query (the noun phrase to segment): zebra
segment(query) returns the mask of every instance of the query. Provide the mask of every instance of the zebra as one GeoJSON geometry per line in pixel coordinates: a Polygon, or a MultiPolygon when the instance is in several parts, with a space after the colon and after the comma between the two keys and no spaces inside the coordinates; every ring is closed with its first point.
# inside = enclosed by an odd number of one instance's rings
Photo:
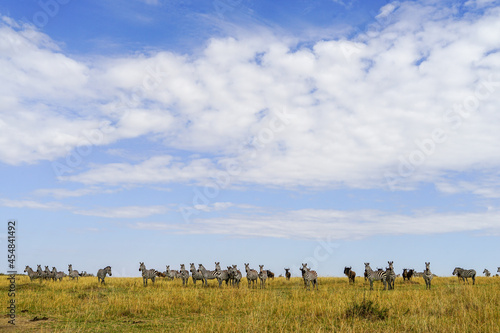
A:
{"type": "Polygon", "coordinates": [[[144,262],[140,262],[140,266],[139,271],[142,271],[143,282],[143,286],[146,287],[147,285],[147,280],[150,278],[154,286],[156,275],[156,271],[155,269],[151,269],[147,270],[145,265],[144,262]]]}
{"type": "Polygon", "coordinates": [[[388,288],[389,290],[393,290],[396,277],[396,275],[394,271],[393,262],[394,261],[388,261],[389,266],[386,270],[386,279],[388,283],[388,288]]]}
{"type": "Polygon", "coordinates": [[[258,273],[256,270],[252,269],[250,269],[249,264],[250,263],[245,263],[245,270],[247,275],[248,287],[250,288],[252,282],[252,287],[257,281],[258,277],[258,273]]]}
{"type": "Polygon", "coordinates": [[[195,265],[194,263],[190,263],[190,269],[192,278],[194,285],[196,285],[196,281],[199,280],[201,280],[203,285],[204,279],[203,274],[199,271],[196,270],[195,265]]]}
{"type": "MultiPolygon", "coordinates": [[[[206,269],[202,264],[199,264],[199,267],[198,269],[203,275],[204,286],[208,286],[208,280],[213,279],[217,279],[217,278],[219,274],[217,271],[217,268],[219,264],[218,262],[215,262],[216,270],[211,271],[207,270],[206,269]]],[[[220,271],[220,267],[219,265],[219,269],[220,271]]]]}
{"type": "Polygon", "coordinates": [[[415,277],[423,277],[424,273],[425,272],[414,272],[413,275],[415,277]]]}
{"type": "Polygon", "coordinates": [[[79,274],[77,270],[73,270],[72,268],[72,264],[69,264],[68,267],[68,273],[69,271],[68,275],[72,281],[73,279],[74,281],[75,276],[78,282],[79,274]]]}
{"type": "Polygon", "coordinates": [[[182,284],[187,286],[189,278],[189,271],[186,270],[184,264],[181,264],[180,267],[180,277],[182,280],[182,284]]]}
{"type": "Polygon", "coordinates": [[[34,279],[38,279],[42,277],[38,274],[38,272],[33,271],[32,267],[26,266],[24,272],[26,272],[28,275],[30,279],[30,281],[33,281],[34,279]]]}
{"type": "Polygon", "coordinates": [[[290,280],[291,277],[290,268],[285,268],[285,274],[286,280],[290,280]]]}
{"type": "Polygon", "coordinates": [[[425,265],[426,267],[423,273],[423,277],[426,284],[426,289],[431,289],[431,283],[433,276],[430,269],[430,262],[425,262],[425,265]]]}
{"type": "MultiPolygon", "coordinates": [[[[230,267],[233,277],[233,286],[236,285],[239,289],[239,284],[241,280],[242,276],[242,275],[241,271],[237,269],[237,265],[232,265],[231,269],[230,267]]],[[[229,270],[229,267],[228,268],[229,270]]]]}
{"type": "Polygon", "coordinates": [[[468,285],[468,281],[467,278],[472,278],[473,284],[474,285],[475,284],[475,280],[476,272],[474,269],[465,270],[459,267],[456,267],[453,272],[452,274],[455,275],[457,275],[457,277],[462,279],[462,281],[467,282],[468,285]]]}
{"type": "Polygon", "coordinates": [[[216,271],[218,275],[217,276],[217,280],[219,284],[219,288],[220,287],[222,286],[222,282],[224,281],[226,282],[226,286],[228,285],[230,278],[229,270],[221,270],[220,264],[218,263],[216,263],[216,271]]]}
{"type": "Polygon", "coordinates": [[[386,272],[382,270],[373,271],[370,266],[370,263],[364,263],[365,265],[365,271],[367,274],[367,279],[369,280],[370,284],[370,290],[373,290],[373,281],[376,281],[381,280],[384,286],[384,290],[386,290],[387,286],[385,285],[387,284],[386,279],[386,272]]]}
{"type": "Polygon", "coordinates": [[[344,269],[344,273],[348,278],[348,283],[352,282],[354,284],[355,282],[355,278],[356,274],[353,270],[352,272],[352,267],[345,267],[344,269]]]}
{"type": "Polygon", "coordinates": [[[63,277],[67,276],[66,273],[65,273],[61,271],[57,271],[56,267],[53,267],[51,273],[53,276],[54,281],[58,281],[56,280],[62,281],[63,277]]]}
{"type": "MultiPolygon", "coordinates": [[[[101,284],[105,284],[105,278],[106,274],[109,274],[109,276],[112,276],[111,267],[112,266],[106,266],[105,268],[101,269],[98,270],[97,275],[98,279],[98,283],[101,282],[101,284]]],[[[154,280],[153,281],[154,283],[154,280]]]]}
{"type": "Polygon", "coordinates": [[[48,280],[53,279],[51,280],[55,281],[55,273],[52,271],[50,271],[48,266],[45,266],[45,270],[44,271],[46,275],[48,280]]]}
{"type": "Polygon", "coordinates": [[[40,277],[40,278],[45,280],[46,278],[47,280],[48,276],[46,272],[42,270],[41,265],[37,265],[37,273],[40,277]]]}
{"type": "Polygon", "coordinates": [[[258,275],[260,282],[261,289],[265,289],[265,284],[267,277],[268,279],[267,271],[263,269],[264,265],[259,265],[260,270],[258,275]]]}
{"type": "Polygon", "coordinates": [[[317,288],[317,274],[314,270],[312,271],[307,267],[307,263],[302,263],[302,267],[300,269],[302,273],[302,277],[304,281],[305,286],[309,291],[309,285],[312,281],[313,289],[317,288]]]}
{"type": "Polygon", "coordinates": [[[490,277],[491,275],[492,274],[488,271],[490,270],[484,269],[483,274],[485,274],[486,277],[490,277]]]}
{"type": "Polygon", "coordinates": [[[166,277],[170,280],[175,280],[173,279],[177,277],[177,274],[178,272],[174,270],[171,270],[169,265],[166,265],[166,277]]]}

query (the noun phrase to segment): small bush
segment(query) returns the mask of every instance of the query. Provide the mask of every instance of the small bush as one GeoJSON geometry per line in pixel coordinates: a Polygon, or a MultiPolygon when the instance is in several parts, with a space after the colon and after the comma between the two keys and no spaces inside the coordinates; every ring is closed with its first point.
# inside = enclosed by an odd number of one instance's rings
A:
{"type": "Polygon", "coordinates": [[[364,300],[360,303],[355,303],[350,307],[346,311],[346,318],[361,318],[371,320],[385,320],[388,316],[388,308],[380,308],[378,304],[370,300],[364,300]]]}

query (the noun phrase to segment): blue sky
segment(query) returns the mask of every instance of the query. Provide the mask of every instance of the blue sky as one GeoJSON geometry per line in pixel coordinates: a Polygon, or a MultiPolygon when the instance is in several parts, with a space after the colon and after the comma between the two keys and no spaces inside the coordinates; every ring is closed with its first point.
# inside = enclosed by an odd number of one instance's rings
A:
{"type": "Polygon", "coordinates": [[[45,1],[5,1],[0,4],[0,175],[0,217],[18,220],[18,267],[44,265],[90,271],[111,265],[115,276],[138,276],[138,261],[160,270],[193,262],[211,268],[216,260],[224,266],[249,262],[255,268],[260,264],[280,274],[288,266],[296,276],[301,262],[307,262],[322,275],[340,276],[347,264],[361,275],[364,261],[383,268],[392,259],[398,271],[408,267],[423,270],[426,260],[437,275],[450,275],[455,266],[496,271],[500,246],[500,136],[500,2],[485,0],[449,1],[385,1],[327,0],[305,1],[191,0],[77,1],[49,0],[45,1]]]}

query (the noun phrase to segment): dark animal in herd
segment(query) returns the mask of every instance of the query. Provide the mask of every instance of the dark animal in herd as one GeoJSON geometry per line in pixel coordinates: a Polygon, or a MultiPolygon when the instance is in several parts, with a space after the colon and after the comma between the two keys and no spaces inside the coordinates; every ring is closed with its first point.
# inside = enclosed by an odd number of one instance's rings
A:
{"type": "Polygon", "coordinates": [[[285,276],[287,280],[290,280],[291,277],[290,268],[285,268],[285,276]]]}
{"type": "Polygon", "coordinates": [[[344,269],[344,273],[348,278],[349,283],[351,283],[351,281],[354,285],[355,281],[356,274],[353,270],[352,272],[352,267],[345,267],[344,269]]]}
{"type": "Polygon", "coordinates": [[[415,272],[414,269],[409,269],[405,268],[404,270],[403,268],[403,274],[402,274],[404,282],[405,281],[407,280],[410,281],[415,272]]]}

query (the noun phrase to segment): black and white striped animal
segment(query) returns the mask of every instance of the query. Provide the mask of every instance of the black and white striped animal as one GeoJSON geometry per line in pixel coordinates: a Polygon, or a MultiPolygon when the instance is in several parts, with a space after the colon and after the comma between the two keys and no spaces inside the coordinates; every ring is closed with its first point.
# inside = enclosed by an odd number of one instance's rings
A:
{"type": "Polygon", "coordinates": [[[306,289],[309,290],[309,286],[311,282],[313,286],[313,289],[317,288],[317,275],[316,271],[312,270],[311,269],[307,267],[307,263],[302,263],[302,267],[300,269],[302,273],[302,278],[303,278],[306,289]]]}
{"type": "Polygon", "coordinates": [[[75,279],[76,278],[78,282],[79,274],[77,270],[73,270],[72,265],[73,264],[69,264],[68,267],[68,275],[71,280],[75,279]]]}
{"type": "MultiPolygon", "coordinates": [[[[202,264],[199,264],[199,266],[198,270],[202,273],[205,287],[206,286],[208,286],[208,280],[214,279],[218,279],[217,278],[219,274],[217,271],[217,269],[212,271],[207,270],[202,264]]],[[[217,262],[216,262],[215,264],[216,268],[219,263],[217,262]]]]}
{"type": "Polygon", "coordinates": [[[165,271],[166,277],[167,279],[172,280],[178,276],[178,272],[175,270],[171,270],[169,265],[166,265],[166,273],[165,271]]]}
{"type": "MultiPolygon", "coordinates": [[[[98,279],[98,283],[101,282],[101,284],[105,284],[105,278],[107,273],[110,276],[112,276],[111,266],[106,266],[105,268],[101,269],[98,270],[97,275],[98,279]]],[[[154,280],[153,281],[154,283],[154,280]]]]}
{"type": "Polygon", "coordinates": [[[155,281],[156,275],[156,270],[154,269],[146,269],[144,262],[140,262],[140,266],[139,271],[143,272],[142,273],[143,281],[143,286],[146,287],[149,279],[151,280],[154,285],[155,281]]]}
{"type": "Polygon", "coordinates": [[[249,289],[251,285],[251,283],[253,287],[257,281],[259,274],[256,270],[252,269],[250,269],[249,264],[250,263],[245,263],[246,277],[247,277],[248,285],[249,289]]]}
{"type": "Polygon", "coordinates": [[[457,277],[462,279],[462,281],[467,282],[468,285],[468,278],[472,278],[473,284],[474,285],[475,284],[475,280],[476,272],[474,269],[465,270],[459,267],[456,267],[453,272],[453,275],[457,275],[457,277]]]}
{"type": "Polygon", "coordinates": [[[433,275],[430,269],[430,262],[425,262],[425,269],[423,273],[423,277],[426,284],[426,289],[431,289],[431,283],[433,276],[433,275]]]}
{"type": "Polygon", "coordinates": [[[263,269],[264,265],[259,265],[260,270],[258,276],[260,281],[260,285],[261,289],[265,289],[265,284],[268,277],[267,272],[268,271],[263,269]]]}
{"type": "Polygon", "coordinates": [[[386,278],[388,285],[388,289],[393,291],[394,287],[396,276],[393,265],[393,261],[388,261],[389,266],[386,270],[386,278]]]}
{"type": "Polygon", "coordinates": [[[40,279],[44,279],[44,280],[48,278],[47,274],[42,270],[41,265],[37,265],[37,270],[36,272],[40,278],[40,279]]]}
{"type": "Polygon", "coordinates": [[[54,277],[54,281],[60,280],[59,281],[61,282],[64,277],[67,276],[66,273],[61,271],[57,271],[56,267],[53,267],[52,270],[52,274],[54,277]]]}
{"type": "Polygon", "coordinates": [[[228,272],[229,270],[231,277],[232,275],[232,284],[233,286],[237,286],[239,289],[240,280],[241,282],[242,275],[241,271],[237,269],[237,265],[232,265],[232,267],[230,266],[228,266],[228,272]]]}
{"type": "Polygon", "coordinates": [[[351,283],[351,281],[354,285],[355,281],[355,278],[356,274],[352,269],[352,267],[345,267],[344,269],[344,273],[348,278],[348,282],[351,283]]]}
{"type": "Polygon", "coordinates": [[[291,277],[290,268],[285,268],[285,274],[286,280],[290,280],[291,277]]]}
{"type": "Polygon", "coordinates": [[[190,263],[190,269],[191,275],[194,285],[196,285],[196,281],[198,280],[202,280],[202,286],[204,282],[204,278],[202,273],[198,270],[196,270],[195,265],[194,263],[190,263]]]}
{"type": "Polygon", "coordinates": [[[32,267],[26,266],[24,272],[26,272],[28,275],[30,279],[30,281],[32,281],[36,279],[40,279],[41,277],[39,273],[38,275],[38,272],[33,271],[32,267]]]}
{"type": "Polygon", "coordinates": [[[226,286],[227,286],[230,280],[230,275],[229,270],[221,270],[220,263],[216,263],[217,280],[219,284],[219,288],[220,287],[222,286],[222,282],[226,282],[226,286]]]}
{"type": "Polygon", "coordinates": [[[182,280],[182,284],[186,286],[187,286],[189,278],[189,271],[187,270],[186,269],[184,264],[181,264],[179,274],[180,272],[180,277],[182,280]]]}
{"type": "Polygon", "coordinates": [[[387,286],[386,277],[386,272],[382,270],[373,271],[370,266],[370,263],[364,263],[365,265],[365,271],[367,274],[367,278],[370,283],[370,290],[373,290],[373,281],[382,281],[382,282],[384,286],[384,290],[386,290],[387,286]]]}
{"type": "Polygon", "coordinates": [[[490,277],[491,275],[492,274],[488,271],[490,270],[484,269],[483,273],[486,277],[490,277]]]}

